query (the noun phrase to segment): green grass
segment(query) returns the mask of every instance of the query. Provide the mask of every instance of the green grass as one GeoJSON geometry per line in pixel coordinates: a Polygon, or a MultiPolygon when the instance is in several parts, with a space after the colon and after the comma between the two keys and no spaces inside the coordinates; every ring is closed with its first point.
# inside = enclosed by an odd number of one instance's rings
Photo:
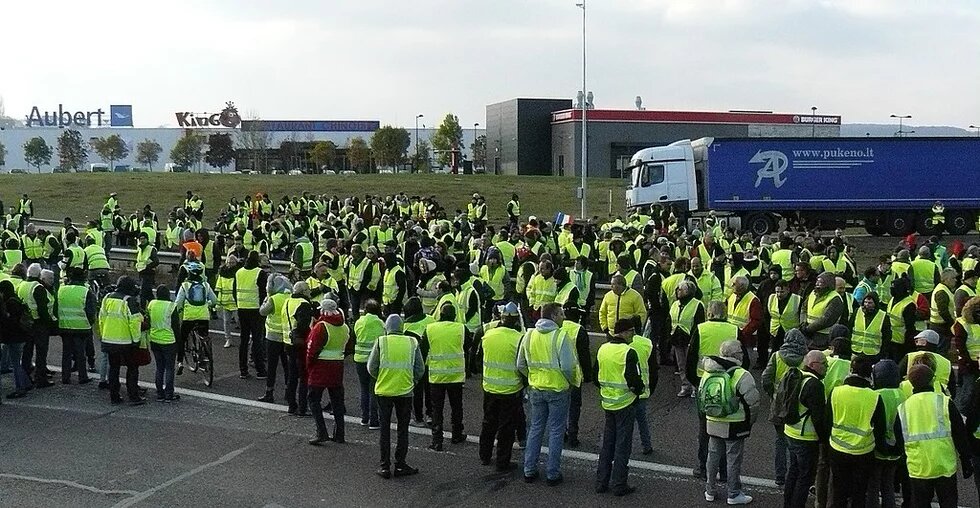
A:
{"type": "MultiPolygon", "coordinates": [[[[151,173],[139,174],[83,174],[32,174],[0,175],[0,196],[7,207],[14,205],[22,193],[27,193],[34,201],[37,218],[56,219],[71,216],[76,222],[96,217],[110,192],[117,192],[122,211],[129,213],[149,203],[158,212],[182,204],[187,189],[196,192],[205,200],[206,217],[214,219],[215,213],[227,203],[228,197],[267,192],[276,203],[284,195],[297,195],[303,192],[341,196],[386,195],[403,191],[409,195],[434,195],[447,210],[464,209],[474,191],[487,197],[489,217],[497,222],[506,218],[506,205],[513,192],[521,197],[522,215],[534,215],[551,220],[558,211],[579,216],[580,205],[574,191],[580,181],[573,178],[538,176],[448,175],[435,174],[413,175],[268,175],[151,173]]],[[[610,209],[610,190],[612,190],[612,214],[623,214],[625,207],[625,184],[618,179],[589,179],[588,213],[606,219],[610,209]]]]}

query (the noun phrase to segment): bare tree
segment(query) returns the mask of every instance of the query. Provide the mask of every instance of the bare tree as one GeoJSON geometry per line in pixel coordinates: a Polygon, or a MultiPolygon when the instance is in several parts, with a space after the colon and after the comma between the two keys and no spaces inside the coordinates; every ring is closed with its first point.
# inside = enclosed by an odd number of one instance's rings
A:
{"type": "Polygon", "coordinates": [[[239,145],[249,154],[252,170],[258,171],[263,173],[267,172],[267,151],[272,140],[271,132],[265,131],[262,126],[261,120],[257,112],[249,110],[246,114],[246,121],[242,125],[238,132],[238,137],[239,145]]]}

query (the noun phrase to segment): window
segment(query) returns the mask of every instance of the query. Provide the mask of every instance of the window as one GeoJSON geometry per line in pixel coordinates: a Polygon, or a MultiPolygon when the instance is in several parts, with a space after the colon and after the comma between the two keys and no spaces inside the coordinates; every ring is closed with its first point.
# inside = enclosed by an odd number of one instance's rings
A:
{"type": "Polygon", "coordinates": [[[652,165],[654,164],[645,164],[640,171],[640,187],[646,187],[651,185],[663,183],[665,179],[665,166],[660,164],[652,165]]]}

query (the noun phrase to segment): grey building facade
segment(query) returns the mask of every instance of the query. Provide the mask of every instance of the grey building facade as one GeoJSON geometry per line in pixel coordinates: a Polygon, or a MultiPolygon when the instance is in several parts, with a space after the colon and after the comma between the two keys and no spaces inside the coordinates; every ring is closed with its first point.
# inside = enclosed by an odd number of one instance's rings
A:
{"type": "Polygon", "coordinates": [[[518,98],[486,106],[486,130],[487,172],[495,174],[524,175],[550,175],[555,173],[552,167],[552,112],[569,109],[572,105],[571,99],[546,99],[518,98]]]}

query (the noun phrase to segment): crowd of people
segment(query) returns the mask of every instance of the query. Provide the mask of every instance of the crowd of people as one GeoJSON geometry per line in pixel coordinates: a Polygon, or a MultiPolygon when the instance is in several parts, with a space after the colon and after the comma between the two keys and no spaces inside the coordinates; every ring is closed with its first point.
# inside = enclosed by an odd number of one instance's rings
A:
{"type": "Polygon", "coordinates": [[[445,451],[445,402],[449,399],[449,446],[465,442],[462,397],[467,378],[479,377],[484,396],[479,461],[500,471],[520,468],[527,483],[538,480],[540,447],[549,446],[543,476],[548,486],[562,483],[561,449],[578,446],[583,388],[595,384],[604,419],[595,490],[621,496],[634,492],[627,473],[636,428],[644,456],[653,453],[646,404],[671,367],[679,379],[678,397],[694,397],[699,430],[695,474],[704,480],[707,503],[722,495],[730,506],[751,503],[739,480],[746,439],[773,440],[775,480],[784,490],[784,507],[802,507],[812,495],[816,506],[895,506],[897,490],[908,506],[957,505],[957,470],[969,478],[980,459],[980,299],[976,295],[980,246],[909,236],[866,268],[859,268],[843,233],[789,232],[759,237],[737,231],[712,215],[692,230],[679,223],[669,209],[643,210],[609,221],[551,222],[523,214],[516,195],[494,216],[478,193],[461,209],[447,210],[433,197],[398,195],[341,198],[307,193],[274,201],[266,194],[230,199],[206,228],[204,199],[189,191],[183,204],[159,216],[149,205],[127,217],[113,193],[95,221],[76,227],[68,217],[58,232],[33,227],[34,205],[26,194],[9,213],[4,231],[0,311],[3,371],[14,373],[13,399],[52,385],[47,356],[49,336],[62,337],[61,382],[87,383],[96,372],[112,403],[144,404],[138,367],[154,363],[157,401],[175,402],[174,380],[183,370],[185,343],[195,329],[207,336],[211,318],[220,320],[225,349],[236,346],[231,333],[237,323],[239,375],[264,380],[263,402],[285,401],[291,414],[313,416],[316,432],[310,443],[345,442],[345,367],[352,362],[357,374],[360,424],[379,432],[381,478],[418,473],[407,462],[409,424],[431,428],[431,450],[445,451]],[[135,276],[124,275],[109,286],[106,248],[135,247],[135,276]],[[182,260],[171,284],[157,284],[160,251],[177,251],[182,260]],[[772,433],[755,425],[767,397],[772,433]],[[391,460],[391,424],[396,423],[395,458],[391,460]],[[523,460],[512,462],[515,440],[523,451],[523,460]],[[126,367],[126,398],[121,393],[120,368],[126,367]],[[322,414],[333,413],[332,433],[322,414]],[[601,336],[595,349],[589,332],[601,336]]]}

